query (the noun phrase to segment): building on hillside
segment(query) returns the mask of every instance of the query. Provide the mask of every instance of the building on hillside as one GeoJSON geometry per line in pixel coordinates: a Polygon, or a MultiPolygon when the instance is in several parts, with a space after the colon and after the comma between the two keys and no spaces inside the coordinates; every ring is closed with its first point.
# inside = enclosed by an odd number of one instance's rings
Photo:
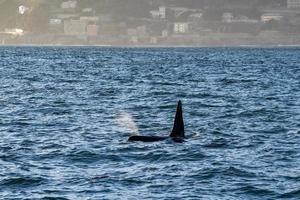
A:
{"type": "Polygon", "coordinates": [[[296,26],[299,30],[300,32],[300,14],[299,14],[295,16],[292,16],[294,17],[290,19],[290,22],[291,24],[296,26]]]}
{"type": "Polygon", "coordinates": [[[117,23],[102,23],[100,24],[99,25],[98,34],[104,36],[110,37],[115,36],[120,36],[120,34],[126,34],[126,33],[125,29],[123,32],[123,24],[122,26],[120,22],[119,24],[117,23]]]}
{"type": "Polygon", "coordinates": [[[249,23],[247,24],[252,23],[257,23],[260,21],[255,19],[250,19],[246,16],[242,15],[239,15],[235,17],[232,21],[232,22],[245,23],[249,23]]]}
{"type": "Polygon", "coordinates": [[[64,34],[67,35],[79,36],[86,35],[87,22],[86,21],[76,20],[65,20],[64,23],[64,34]]]}
{"type": "Polygon", "coordinates": [[[23,29],[15,28],[5,28],[4,32],[7,34],[15,35],[16,36],[20,36],[24,35],[24,30],[23,29]]]}
{"type": "Polygon", "coordinates": [[[151,10],[150,13],[153,19],[165,19],[166,17],[166,7],[160,6],[158,10],[151,10]]]}
{"type": "Polygon", "coordinates": [[[79,15],[74,13],[75,14],[69,13],[59,13],[54,15],[53,14],[53,18],[64,20],[71,19],[78,19],[79,17],[79,15]]]}
{"type": "Polygon", "coordinates": [[[281,14],[277,13],[266,13],[261,16],[261,21],[265,23],[270,21],[273,20],[278,21],[282,20],[283,16],[281,14]]]}
{"type": "Polygon", "coordinates": [[[186,11],[190,11],[194,9],[190,9],[183,7],[168,7],[168,8],[173,14],[175,19],[176,18],[177,18],[181,16],[182,14],[188,12],[186,11]]]}
{"type": "Polygon", "coordinates": [[[61,3],[61,8],[64,9],[75,9],[77,6],[77,1],[71,0],[69,1],[65,1],[61,3]]]}
{"type": "Polygon", "coordinates": [[[28,11],[30,11],[30,8],[23,5],[19,6],[19,14],[23,15],[28,11]]]}
{"type": "Polygon", "coordinates": [[[202,19],[203,15],[203,13],[201,12],[195,12],[197,13],[193,13],[188,16],[191,20],[196,21],[198,21],[202,19]]]}
{"type": "Polygon", "coordinates": [[[232,13],[224,13],[222,17],[222,22],[227,23],[242,23],[240,22],[245,23],[258,23],[259,21],[254,19],[250,19],[246,16],[242,15],[235,16],[234,17],[232,13]]]}
{"type": "Polygon", "coordinates": [[[128,29],[127,30],[127,35],[130,36],[137,36],[137,30],[134,28],[130,28],[128,29]]]}
{"type": "Polygon", "coordinates": [[[11,37],[11,35],[6,33],[0,33],[0,45],[5,45],[6,44],[6,40],[9,40],[11,37]]]}
{"type": "Polygon", "coordinates": [[[169,35],[169,31],[167,29],[163,29],[165,30],[162,30],[162,36],[163,38],[167,38],[169,35]]]}
{"type": "Polygon", "coordinates": [[[97,16],[81,16],[80,19],[80,21],[85,21],[90,24],[97,24],[99,21],[99,17],[97,16]]]}
{"type": "Polygon", "coordinates": [[[95,12],[96,11],[92,8],[84,8],[83,10],[82,8],[82,13],[89,14],[94,14],[95,12]]]}
{"type": "Polygon", "coordinates": [[[135,29],[137,30],[137,35],[140,37],[146,37],[147,35],[147,29],[145,25],[141,26],[139,26],[135,29]]]}
{"type": "Polygon", "coordinates": [[[158,41],[157,37],[150,37],[150,44],[157,44],[158,42],[158,41]]]}
{"type": "Polygon", "coordinates": [[[222,17],[222,22],[229,23],[231,23],[233,21],[234,17],[232,13],[230,13],[226,12],[228,13],[224,13],[222,17]]]}
{"type": "Polygon", "coordinates": [[[86,32],[88,36],[97,36],[98,34],[99,26],[94,24],[89,24],[88,26],[87,24],[86,32]]]}
{"type": "Polygon", "coordinates": [[[61,34],[65,31],[63,31],[64,29],[64,25],[62,19],[52,18],[49,21],[48,27],[50,32],[50,33],[55,34],[61,34]]]}
{"type": "Polygon", "coordinates": [[[160,6],[159,9],[160,17],[161,19],[165,19],[166,17],[166,7],[160,6]]]}
{"type": "Polygon", "coordinates": [[[141,38],[148,37],[147,28],[144,24],[143,26],[139,26],[135,28],[131,28],[127,29],[127,35],[130,36],[135,36],[139,38],[141,38]]]}
{"type": "Polygon", "coordinates": [[[287,8],[300,8],[300,0],[287,0],[287,8]]]}
{"type": "Polygon", "coordinates": [[[174,28],[173,30],[175,34],[184,34],[189,32],[189,23],[185,22],[175,22],[174,24],[174,28]]]}
{"type": "Polygon", "coordinates": [[[138,44],[139,42],[139,40],[137,36],[132,36],[129,41],[131,42],[129,43],[138,44]]]}

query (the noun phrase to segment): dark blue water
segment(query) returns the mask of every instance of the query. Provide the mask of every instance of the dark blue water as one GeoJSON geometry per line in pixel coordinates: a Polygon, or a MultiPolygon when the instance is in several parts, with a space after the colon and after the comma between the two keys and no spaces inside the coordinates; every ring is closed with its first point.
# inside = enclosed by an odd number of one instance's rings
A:
{"type": "Polygon", "coordinates": [[[0,47],[0,199],[207,199],[211,200],[230,199],[300,199],[300,48],[278,49],[230,48],[185,48],[129,49],[125,48],[35,47],[0,47]],[[180,98],[183,103],[186,135],[191,137],[185,143],[179,144],[168,140],[155,143],[128,142],[127,137],[135,132],[131,119],[135,121],[140,135],[168,135],[171,130],[177,102],[180,98]],[[122,114],[126,117],[121,124],[119,119],[122,114]]]}

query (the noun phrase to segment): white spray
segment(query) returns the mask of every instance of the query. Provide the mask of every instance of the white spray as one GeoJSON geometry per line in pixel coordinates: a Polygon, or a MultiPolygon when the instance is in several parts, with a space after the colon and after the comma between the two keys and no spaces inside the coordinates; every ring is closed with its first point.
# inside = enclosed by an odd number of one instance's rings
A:
{"type": "Polygon", "coordinates": [[[128,113],[124,111],[121,111],[117,117],[117,119],[116,120],[119,126],[120,127],[124,129],[126,130],[124,131],[128,131],[134,134],[138,135],[139,133],[138,127],[137,126],[135,122],[133,116],[128,113]]]}

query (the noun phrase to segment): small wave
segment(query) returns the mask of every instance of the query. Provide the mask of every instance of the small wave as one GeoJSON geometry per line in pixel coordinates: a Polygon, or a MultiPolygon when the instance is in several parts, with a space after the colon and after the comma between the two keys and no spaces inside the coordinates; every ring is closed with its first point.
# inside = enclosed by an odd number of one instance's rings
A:
{"type": "Polygon", "coordinates": [[[10,124],[13,126],[18,126],[22,127],[33,125],[29,122],[21,121],[15,121],[10,124]]]}
{"type": "Polygon", "coordinates": [[[118,89],[116,88],[104,88],[100,89],[96,89],[92,91],[91,90],[91,95],[94,96],[100,97],[115,96],[117,93],[118,95],[118,89]]]}
{"type": "Polygon", "coordinates": [[[171,154],[158,152],[151,152],[147,153],[136,153],[128,155],[123,155],[124,158],[132,160],[132,159],[135,160],[147,161],[150,162],[162,160],[173,160],[170,158],[174,155],[171,154]]]}
{"type": "Polygon", "coordinates": [[[162,104],[164,105],[160,105],[156,108],[161,109],[174,109],[174,105],[172,104],[162,104]]]}
{"type": "Polygon", "coordinates": [[[225,105],[211,104],[202,103],[198,105],[199,107],[208,108],[212,108],[225,107],[225,105]]]}
{"type": "Polygon", "coordinates": [[[64,155],[72,161],[75,162],[87,162],[89,163],[94,161],[100,159],[100,156],[97,154],[91,151],[85,150],[82,150],[78,151],[70,152],[70,153],[66,155],[64,155]]]}
{"type": "Polygon", "coordinates": [[[120,156],[113,154],[107,153],[103,154],[99,153],[96,153],[92,151],[86,150],[81,150],[77,151],[74,151],[67,154],[64,156],[72,162],[92,163],[102,160],[115,161],[119,161],[121,160],[120,156]]]}
{"type": "Polygon", "coordinates": [[[70,200],[68,198],[60,197],[47,197],[49,196],[41,198],[41,200],[70,200]]]}
{"type": "Polygon", "coordinates": [[[252,178],[256,177],[256,174],[252,172],[247,171],[243,169],[235,168],[237,167],[229,166],[231,167],[224,169],[226,170],[223,170],[222,174],[235,177],[245,177],[252,178]]]}
{"type": "Polygon", "coordinates": [[[236,116],[240,117],[255,117],[268,114],[269,111],[265,108],[258,108],[260,109],[250,110],[243,111],[236,116]]]}
{"type": "Polygon", "coordinates": [[[248,170],[238,168],[233,166],[229,166],[231,167],[219,168],[214,168],[202,169],[200,174],[195,175],[201,177],[201,179],[208,179],[212,178],[216,176],[228,177],[232,177],[237,178],[237,177],[242,178],[240,177],[247,178],[255,178],[257,175],[255,173],[247,171],[248,170]]]}
{"type": "Polygon", "coordinates": [[[272,127],[272,128],[268,130],[263,130],[262,132],[264,133],[271,134],[275,133],[273,134],[280,133],[286,133],[290,130],[282,126],[274,126],[276,127],[272,127]]]}
{"type": "Polygon", "coordinates": [[[54,143],[50,143],[48,144],[43,144],[45,145],[41,146],[41,149],[45,149],[52,150],[50,149],[57,150],[67,148],[67,146],[60,144],[54,143]]]}
{"type": "Polygon", "coordinates": [[[214,178],[219,172],[217,169],[212,169],[206,170],[208,169],[202,169],[202,171],[201,172],[191,176],[192,177],[202,180],[209,180],[214,178]]]}
{"type": "Polygon", "coordinates": [[[295,190],[288,192],[285,193],[281,195],[280,194],[280,198],[299,198],[300,196],[300,189],[296,190],[295,190]]]}
{"type": "Polygon", "coordinates": [[[276,192],[273,191],[268,189],[260,188],[255,186],[249,185],[245,185],[247,186],[243,186],[237,189],[240,191],[237,193],[249,194],[247,195],[252,195],[260,197],[272,196],[277,195],[276,192]]]}
{"type": "Polygon", "coordinates": [[[40,185],[44,180],[43,178],[37,177],[19,177],[17,178],[11,178],[5,179],[0,182],[0,186],[5,187],[30,187],[40,185]]]}
{"type": "Polygon", "coordinates": [[[171,93],[173,92],[162,90],[158,91],[152,91],[151,94],[153,96],[158,96],[169,95],[173,94],[171,93]]]}
{"type": "Polygon", "coordinates": [[[249,83],[257,81],[253,79],[237,79],[227,78],[223,78],[219,80],[221,82],[225,84],[226,84],[230,85],[228,84],[243,83],[249,83]]]}
{"type": "Polygon", "coordinates": [[[63,83],[80,83],[81,81],[82,80],[74,79],[60,79],[60,82],[63,83]]]}
{"type": "Polygon", "coordinates": [[[35,142],[31,140],[26,139],[22,141],[20,145],[20,146],[25,147],[31,147],[36,144],[35,142]]]}
{"type": "Polygon", "coordinates": [[[227,140],[223,138],[219,138],[219,139],[214,140],[209,143],[204,145],[204,147],[209,148],[224,148],[228,146],[228,144],[227,140]]]}

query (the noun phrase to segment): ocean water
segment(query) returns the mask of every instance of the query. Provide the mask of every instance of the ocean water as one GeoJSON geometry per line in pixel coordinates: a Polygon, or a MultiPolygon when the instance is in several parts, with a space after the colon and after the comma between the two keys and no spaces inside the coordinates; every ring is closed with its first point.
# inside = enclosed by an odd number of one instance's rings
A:
{"type": "Polygon", "coordinates": [[[229,200],[294,199],[300,199],[300,48],[118,48],[77,47],[0,47],[0,199],[181,199],[229,200]],[[177,100],[182,100],[186,134],[189,138],[183,143],[175,143],[169,140],[153,143],[127,142],[128,136],[134,134],[167,136],[172,128],[177,100]]]}

